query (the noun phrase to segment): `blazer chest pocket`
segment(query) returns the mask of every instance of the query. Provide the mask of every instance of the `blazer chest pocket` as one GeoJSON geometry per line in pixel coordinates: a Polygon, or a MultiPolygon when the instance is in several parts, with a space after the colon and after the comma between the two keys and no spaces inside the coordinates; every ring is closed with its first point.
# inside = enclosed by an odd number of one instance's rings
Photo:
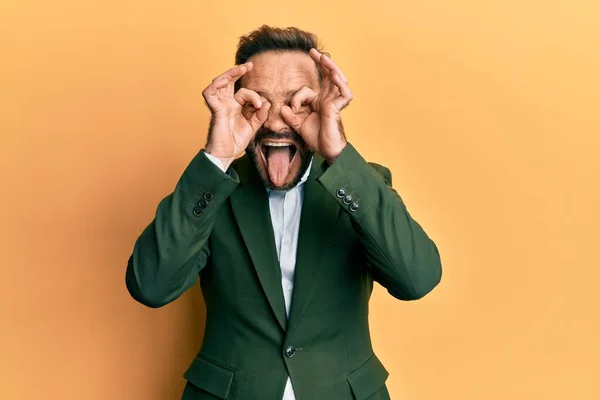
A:
{"type": "Polygon", "coordinates": [[[211,360],[202,355],[198,355],[184,374],[184,378],[188,380],[191,384],[219,398],[224,399],[228,397],[234,377],[235,370],[232,368],[211,360]]]}
{"type": "Polygon", "coordinates": [[[356,370],[352,372],[347,376],[347,380],[350,386],[356,400],[364,400],[375,393],[384,386],[386,380],[389,375],[388,372],[374,353],[363,365],[356,370]]]}

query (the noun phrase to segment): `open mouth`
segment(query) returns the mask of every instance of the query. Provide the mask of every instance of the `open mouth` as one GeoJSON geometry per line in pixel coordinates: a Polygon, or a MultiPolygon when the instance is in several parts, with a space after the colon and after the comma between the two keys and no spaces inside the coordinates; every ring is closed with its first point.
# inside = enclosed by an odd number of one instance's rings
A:
{"type": "Polygon", "coordinates": [[[261,150],[266,161],[268,161],[271,154],[272,155],[281,153],[282,158],[284,154],[287,154],[289,158],[290,165],[297,151],[297,148],[295,144],[288,142],[282,142],[264,141],[261,145],[261,150]]]}
{"type": "Polygon", "coordinates": [[[290,141],[282,141],[264,140],[260,145],[260,151],[263,156],[263,160],[265,164],[271,182],[276,186],[284,186],[286,181],[290,174],[292,165],[298,152],[297,146],[290,141]]]}

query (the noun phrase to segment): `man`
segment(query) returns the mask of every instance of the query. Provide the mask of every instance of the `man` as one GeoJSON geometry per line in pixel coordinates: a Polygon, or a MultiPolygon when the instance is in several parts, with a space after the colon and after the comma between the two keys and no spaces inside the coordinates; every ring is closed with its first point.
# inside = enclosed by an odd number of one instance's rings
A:
{"type": "Polygon", "coordinates": [[[202,93],[212,115],[206,147],[193,158],[173,192],[159,204],[155,218],[137,240],[126,271],[127,288],[134,298],[149,307],[160,307],[174,300],[199,280],[207,308],[205,336],[199,353],[187,371],[183,400],[208,399],[390,399],[385,383],[388,372],[373,353],[368,326],[368,303],[374,280],[384,286],[392,296],[402,300],[420,299],[441,281],[441,265],[437,248],[407,211],[399,195],[392,189],[390,170],[380,165],[367,163],[345,137],[340,114],[353,98],[345,75],[327,55],[317,50],[316,36],[295,28],[280,29],[264,26],[240,39],[235,67],[217,77],[202,93]]]}

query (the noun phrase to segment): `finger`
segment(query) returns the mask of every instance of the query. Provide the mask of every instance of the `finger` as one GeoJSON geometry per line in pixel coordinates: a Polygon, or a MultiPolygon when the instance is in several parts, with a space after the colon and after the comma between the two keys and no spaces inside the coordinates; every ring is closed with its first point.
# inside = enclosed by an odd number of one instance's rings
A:
{"type": "Polygon", "coordinates": [[[317,49],[313,48],[311,48],[309,52],[310,57],[317,63],[321,63],[320,59],[322,54],[317,49]]]}
{"type": "Polygon", "coordinates": [[[280,110],[282,116],[285,122],[297,132],[299,132],[302,125],[303,119],[300,115],[296,114],[289,106],[282,106],[280,110]]]}
{"type": "Polygon", "coordinates": [[[252,70],[253,66],[252,62],[246,62],[248,63],[241,64],[237,66],[230,69],[217,77],[213,81],[213,83],[218,83],[218,85],[221,85],[229,83],[234,83],[245,74],[251,70],[252,70]]]}
{"type": "Polygon", "coordinates": [[[333,104],[340,110],[348,105],[353,98],[353,95],[346,82],[344,82],[340,76],[336,74],[332,74],[332,81],[336,86],[339,91],[340,95],[333,100],[333,104]]]}
{"type": "Polygon", "coordinates": [[[241,88],[235,93],[234,98],[242,107],[248,103],[251,103],[256,109],[260,109],[262,105],[262,101],[259,94],[252,90],[244,88],[241,88]]]}
{"type": "Polygon", "coordinates": [[[329,75],[329,71],[326,67],[322,65],[321,58],[322,54],[318,51],[316,49],[312,48],[309,52],[310,57],[311,57],[316,64],[317,68],[319,72],[322,76],[324,78],[328,76],[329,75]]]}
{"type": "Polygon", "coordinates": [[[242,76],[253,68],[253,64],[250,62],[236,66],[230,69],[224,73],[213,79],[211,84],[203,90],[202,95],[209,108],[213,111],[219,106],[219,95],[221,90],[226,88],[227,93],[231,92],[233,95],[233,87],[235,82],[242,76]]]}
{"type": "Polygon", "coordinates": [[[330,99],[330,100],[339,97],[339,91],[331,75],[327,75],[322,79],[321,85],[320,96],[321,100],[330,99]]]}
{"type": "Polygon", "coordinates": [[[213,96],[217,94],[219,89],[222,89],[233,83],[234,83],[246,73],[253,69],[253,65],[250,61],[249,63],[241,64],[232,68],[220,75],[213,79],[210,85],[203,91],[203,95],[208,96],[213,96]]]}
{"type": "Polygon", "coordinates": [[[304,86],[294,94],[291,100],[290,105],[293,112],[297,113],[304,104],[309,105],[314,101],[318,94],[316,91],[306,86],[304,86]]]}
{"type": "Polygon", "coordinates": [[[272,104],[268,102],[264,102],[262,106],[255,112],[254,112],[249,121],[249,122],[252,127],[255,133],[264,123],[268,119],[269,112],[271,105],[272,104]]]}
{"type": "Polygon", "coordinates": [[[335,73],[339,75],[346,84],[348,81],[346,77],[339,67],[337,66],[331,58],[326,55],[322,55],[321,58],[321,64],[331,72],[331,73],[335,73]]]}
{"type": "Polygon", "coordinates": [[[340,75],[343,80],[347,83],[348,81],[346,77],[339,67],[338,67],[330,57],[326,55],[321,53],[317,49],[311,49],[309,54],[313,60],[321,65],[326,70],[330,73],[336,73],[340,75]]]}

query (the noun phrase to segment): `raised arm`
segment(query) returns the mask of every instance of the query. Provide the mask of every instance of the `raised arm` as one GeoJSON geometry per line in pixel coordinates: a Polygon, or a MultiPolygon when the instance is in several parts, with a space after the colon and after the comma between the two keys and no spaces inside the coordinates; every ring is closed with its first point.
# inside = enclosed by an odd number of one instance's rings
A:
{"type": "Polygon", "coordinates": [[[320,183],[335,197],[342,208],[351,218],[352,224],[364,248],[366,265],[370,268],[372,276],[395,297],[402,300],[413,300],[421,298],[431,291],[441,280],[442,271],[440,257],[436,245],[409,213],[402,199],[391,186],[391,175],[390,170],[380,165],[367,163],[350,143],[341,154],[319,179],[320,183]]]}
{"type": "Polygon", "coordinates": [[[211,122],[205,151],[200,151],[186,169],[178,183],[174,192],[160,202],[153,221],[145,229],[137,240],[126,270],[126,285],[133,298],[150,307],[159,307],[173,301],[196,282],[199,272],[206,266],[210,251],[208,243],[218,210],[237,186],[239,182],[236,172],[228,167],[231,163],[245,148],[267,118],[270,104],[262,102],[258,93],[243,88],[234,93],[234,83],[253,67],[251,62],[234,67],[215,78],[202,94],[211,112],[211,122]],[[245,104],[253,105],[253,111],[243,116],[242,109],[245,104]]]}

